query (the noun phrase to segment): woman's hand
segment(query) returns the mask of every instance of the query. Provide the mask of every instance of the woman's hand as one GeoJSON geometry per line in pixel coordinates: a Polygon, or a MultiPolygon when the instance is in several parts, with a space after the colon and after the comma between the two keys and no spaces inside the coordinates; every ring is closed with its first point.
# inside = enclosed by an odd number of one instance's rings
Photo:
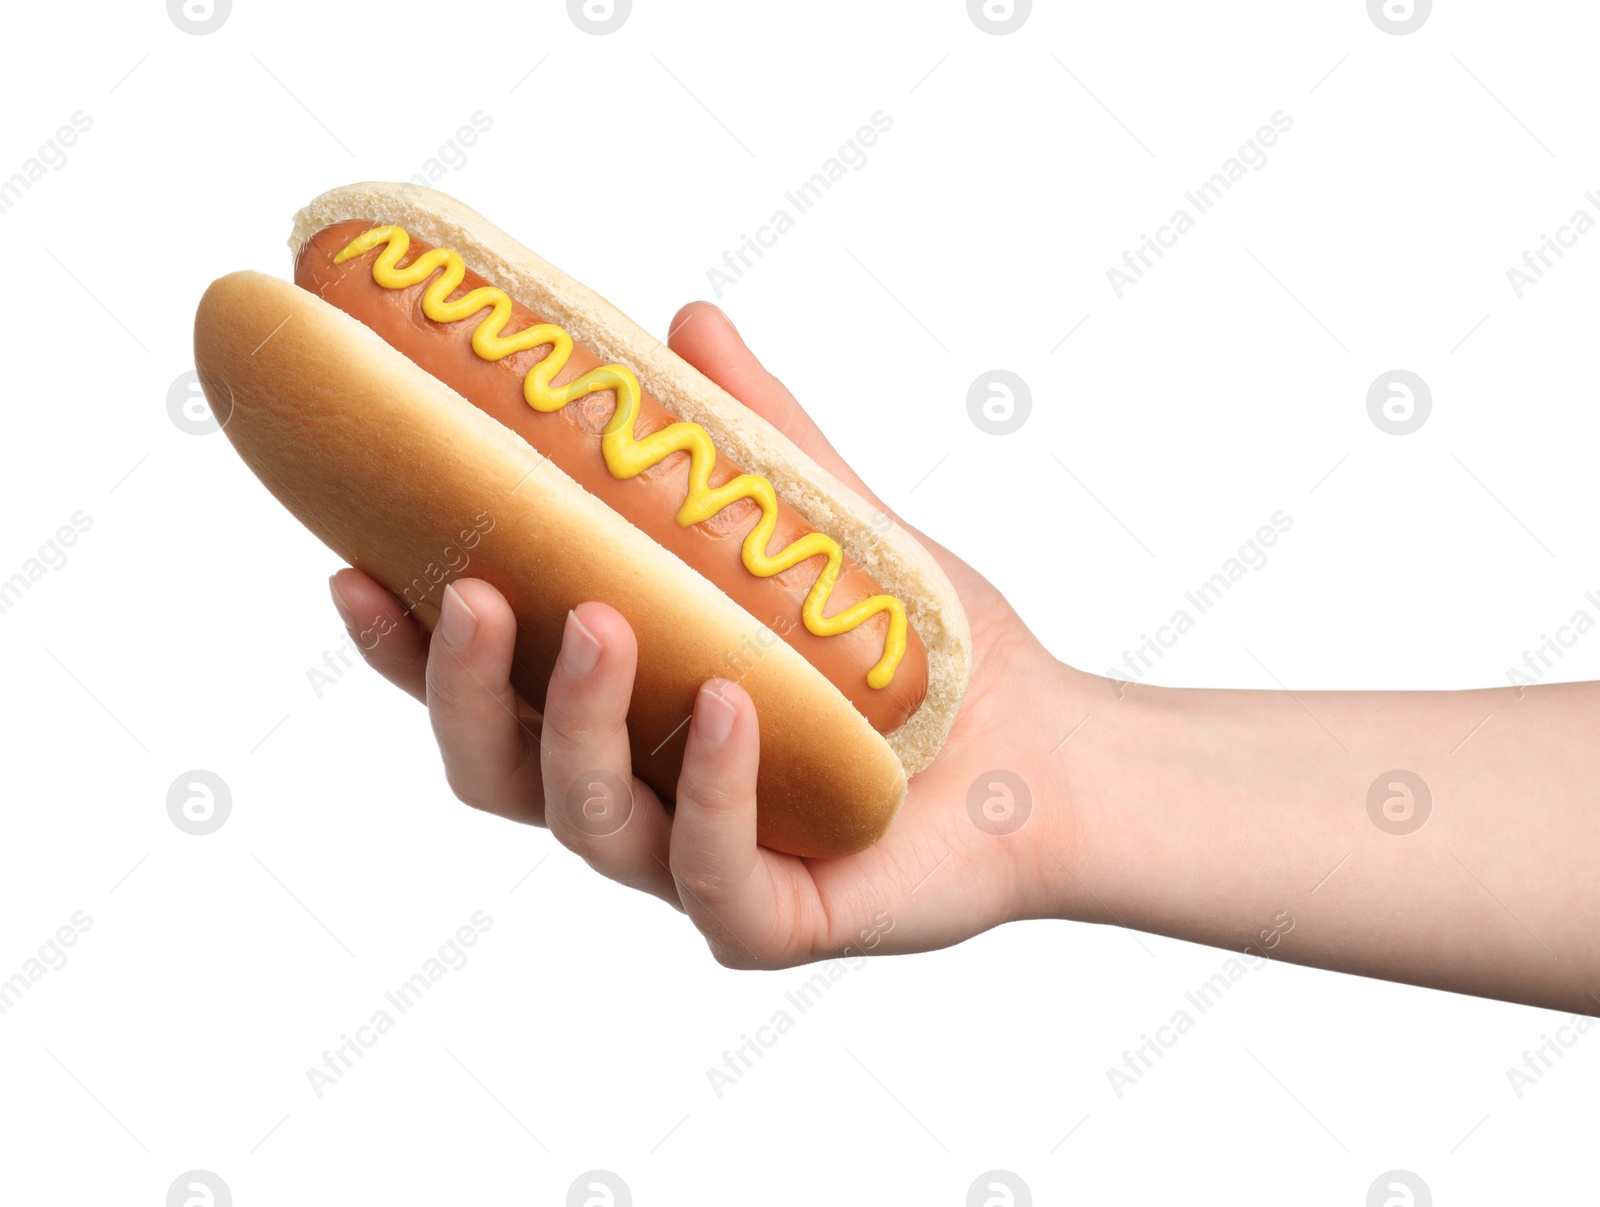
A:
{"type": "MultiPolygon", "coordinates": [[[[450,784],[462,801],[516,820],[543,825],[605,876],[660,896],[685,911],[726,966],[773,968],[856,953],[917,951],[950,945],[1010,919],[1060,914],[1071,899],[1079,834],[1059,765],[1061,741],[1088,708],[1078,707],[1090,681],[1053,660],[994,588],[948,551],[915,533],[939,561],[961,596],[972,630],[975,668],[961,711],[938,760],[911,781],[908,800],[881,842],[860,854],[833,860],[802,859],[756,846],[758,723],[750,697],[733,682],[710,680],[696,697],[674,811],[633,775],[626,721],[638,650],[625,618],[604,603],[583,603],[570,614],[542,716],[517,696],[508,682],[516,620],[500,592],[480,580],[460,580],[448,588],[432,638],[379,583],[350,568],[331,579],[335,604],[375,670],[427,704],[450,784]],[[623,826],[603,835],[581,813],[586,792],[570,790],[600,768],[632,786],[632,810],[623,826]]],[[[670,346],[854,490],[892,515],[835,452],[786,388],[757,362],[723,312],[708,303],[692,303],[673,318],[670,346]]]]}

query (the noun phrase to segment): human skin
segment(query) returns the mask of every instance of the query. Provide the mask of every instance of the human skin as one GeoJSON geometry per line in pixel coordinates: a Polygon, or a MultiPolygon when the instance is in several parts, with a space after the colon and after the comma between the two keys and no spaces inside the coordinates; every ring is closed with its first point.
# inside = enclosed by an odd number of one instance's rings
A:
{"type": "MultiPolygon", "coordinates": [[[[431,636],[377,581],[349,568],[330,580],[339,615],[378,673],[427,704],[451,789],[468,805],[545,827],[604,876],[661,897],[686,913],[724,965],[773,969],[855,952],[914,952],[951,945],[1011,919],[1048,918],[1110,923],[1313,966],[1588,1014],[1600,1014],[1600,876],[1600,683],[1452,692],[1315,692],[1171,689],[1122,683],[1077,671],[1051,656],[996,589],[953,554],[906,526],[936,557],[960,594],[973,632],[973,675],[959,715],[936,762],[911,780],[907,801],[882,841],[860,854],[833,860],[801,859],[756,844],[758,724],[750,698],[735,683],[711,679],[697,696],[674,808],[633,777],[625,720],[636,661],[635,637],[619,612],[593,601],[573,609],[541,717],[508,683],[516,620],[501,594],[479,579],[452,583],[431,636]],[[578,823],[571,783],[599,768],[632,782],[633,808],[623,828],[601,837],[578,823]],[[999,769],[1021,778],[1028,812],[1019,828],[980,824],[969,811],[969,792],[999,769]],[[1409,813],[1402,789],[1388,787],[1399,769],[1421,777],[1409,813]]],[[[673,319],[669,346],[874,504],[893,514],[845,464],[784,386],[758,363],[719,308],[693,302],[673,319]]]]}

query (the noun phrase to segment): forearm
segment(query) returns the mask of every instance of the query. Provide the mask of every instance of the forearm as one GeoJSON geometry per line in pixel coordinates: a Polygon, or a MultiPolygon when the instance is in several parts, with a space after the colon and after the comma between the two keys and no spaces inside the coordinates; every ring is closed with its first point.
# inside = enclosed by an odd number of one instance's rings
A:
{"type": "Polygon", "coordinates": [[[1083,678],[1083,689],[1099,700],[1073,744],[1063,780],[1078,830],[1077,879],[1066,897],[1082,916],[1310,965],[1586,1013],[1600,1013],[1600,875],[1600,683],[1445,693],[1304,693],[1130,688],[1120,700],[1106,681],[1083,678]],[[1401,791],[1388,788],[1399,769],[1421,778],[1410,823],[1401,791]]]}

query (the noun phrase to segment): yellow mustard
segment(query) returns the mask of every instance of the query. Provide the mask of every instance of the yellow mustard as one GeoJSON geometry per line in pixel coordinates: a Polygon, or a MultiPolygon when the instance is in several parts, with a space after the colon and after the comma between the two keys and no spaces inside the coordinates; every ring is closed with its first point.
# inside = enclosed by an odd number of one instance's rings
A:
{"type": "Polygon", "coordinates": [[[688,494],[676,517],[681,527],[703,522],[738,500],[749,497],[759,504],[763,516],[742,543],[742,561],[749,573],[768,578],[820,553],[827,562],[802,604],[801,618],[810,633],[828,637],[852,630],[878,612],[888,612],[890,621],[882,656],[867,674],[867,683],[876,690],[889,686],[906,650],[907,617],[902,603],[892,595],[880,594],[857,603],[830,618],[822,614],[842,569],[842,551],[836,541],[817,531],[801,537],[774,556],[766,552],[777,525],[777,498],[769,480],[747,472],[714,489],[708,483],[717,453],[707,432],[700,425],[680,420],[640,440],[634,435],[642,391],[634,373],[622,365],[600,366],[559,388],[550,385],[569,360],[574,344],[565,329],[543,322],[509,335],[502,334],[512,315],[512,301],[502,289],[481,286],[453,301],[446,300],[463,282],[467,266],[457,252],[443,247],[429,250],[403,269],[398,266],[410,247],[410,237],[400,226],[383,225],[362,233],[335,256],[336,265],[385,244],[373,267],[373,280],[385,289],[402,289],[421,284],[442,267],[443,271],[421,298],[423,313],[434,322],[453,324],[488,308],[490,312],[472,332],[472,346],[478,357],[495,362],[516,352],[550,344],[553,350],[524,376],[524,399],[539,412],[549,413],[596,392],[612,388],[617,396],[616,410],[601,432],[602,453],[610,473],[618,479],[628,480],[679,450],[690,454],[688,494]]]}

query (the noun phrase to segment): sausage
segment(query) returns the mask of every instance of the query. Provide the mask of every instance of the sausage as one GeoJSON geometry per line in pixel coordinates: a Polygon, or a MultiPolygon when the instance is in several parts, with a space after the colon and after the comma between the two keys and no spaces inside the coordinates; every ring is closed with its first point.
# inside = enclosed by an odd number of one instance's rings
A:
{"type": "MultiPolygon", "coordinates": [[[[553,349],[547,344],[489,362],[472,351],[473,320],[439,324],[423,315],[420,301],[430,282],[395,290],[380,287],[371,275],[378,248],[335,265],[333,257],[374,223],[360,219],[326,226],[305,243],[296,262],[295,282],[374,330],[397,350],[513,431],[577,482],[708,579],[824,674],[880,734],[898,729],[920,707],[927,690],[927,654],[914,626],[908,626],[905,654],[887,687],[869,687],[865,675],[881,656],[890,618],[881,612],[836,637],[813,635],[800,620],[800,606],[826,561],[815,556],[767,579],[750,573],[741,561],[741,544],[762,514],[759,504],[742,498],[703,522],[684,527],[675,518],[688,490],[689,457],[678,451],[632,479],[616,479],[606,465],[598,436],[617,405],[614,390],[597,391],[552,413],[540,414],[523,399],[522,378],[553,349]]],[[[870,575],[847,560],[825,608],[829,616],[882,591],[870,575]]],[[[815,529],[780,499],[775,535],[768,549],[780,549],[815,529]]],[[[644,392],[635,431],[641,438],[678,420],[654,398],[644,392]]],[[[605,363],[577,344],[554,384],[560,386],[605,363]]],[[[719,486],[744,472],[719,453],[709,480],[719,486]]],[[[736,679],[761,649],[729,651],[727,678],[736,679]]],[[[545,321],[514,299],[509,332],[545,321]]],[[[450,299],[454,299],[488,283],[469,269],[450,299]]],[[[413,236],[406,265],[433,246],[413,236]]]]}

